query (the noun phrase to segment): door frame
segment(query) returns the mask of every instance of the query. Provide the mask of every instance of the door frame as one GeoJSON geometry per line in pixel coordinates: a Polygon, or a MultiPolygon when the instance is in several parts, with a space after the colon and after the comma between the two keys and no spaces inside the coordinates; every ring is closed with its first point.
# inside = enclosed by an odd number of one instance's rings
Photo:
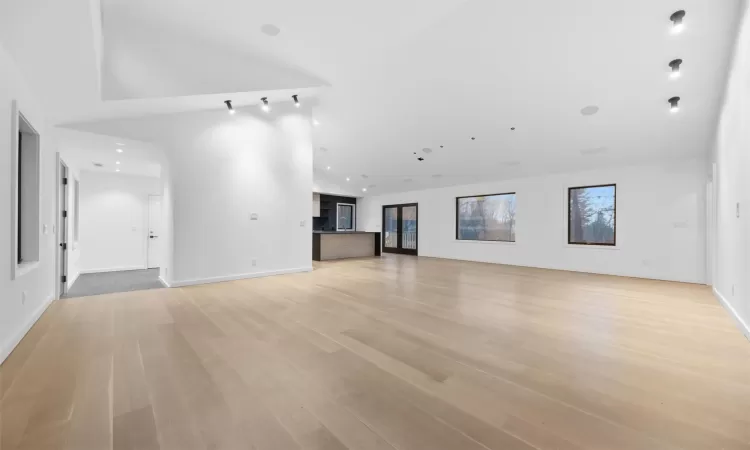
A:
{"type": "Polygon", "coordinates": [[[63,213],[69,211],[69,193],[70,169],[58,152],[57,154],[56,161],[56,219],[55,232],[57,245],[55,247],[55,298],[59,299],[67,293],[67,270],[69,266],[69,254],[70,249],[68,241],[68,226],[70,217],[63,218],[63,213]],[[62,277],[66,277],[64,282],[62,277]]]}
{"type": "Polygon", "coordinates": [[[419,242],[418,233],[419,235],[419,212],[418,203],[407,203],[403,204],[382,205],[382,217],[381,219],[382,229],[381,243],[382,252],[389,253],[404,254],[409,255],[418,256],[419,242]],[[402,227],[403,219],[401,211],[405,207],[413,207],[416,209],[416,216],[417,228],[415,234],[415,249],[406,249],[402,248],[402,227]],[[386,216],[385,212],[386,208],[397,208],[397,227],[399,236],[396,248],[385,246],[386,232],[386,216]]]}
{"type": "Polygon", "coordinates": [[[161,230],[159,230],[159,235],[155,236],[155,238],[162,238],[164,225],[163,222],[163,194],[148,194],[147,211],[147,229],[148,233],[146,239],[147,243],[146,250],[146,262],[145,269],[160,268],[164,262],[163,257],[164,259],[162,241],[159,242],[157,249],[160,253],[157,257],[159,264],[158,266],[151,267],[151,245],[153,232],[151,226],[151,206],[152,198],[157,197],[160,199],[159,204],[160,204],[159,219],[161,230]]]}

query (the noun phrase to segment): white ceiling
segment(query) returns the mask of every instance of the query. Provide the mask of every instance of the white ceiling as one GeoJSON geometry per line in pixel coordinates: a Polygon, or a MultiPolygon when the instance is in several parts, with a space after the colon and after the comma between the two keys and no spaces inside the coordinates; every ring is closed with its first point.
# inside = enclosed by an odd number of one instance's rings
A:
{"type": "Polygon", "coordinates": [[[75,171],[89,171],[114,174],[159,177],[161,173],[161,160],[163,156],[159,149],[147,143],[137,141],[79,132],[71,130],[60,130],[58,134],[58,150],[66,164],[75,171]],[[103,167],[97,167],[95,163],[101,164],[103,167]],[[118,148],[123,152],[117,152],[118,148]]]}
{"type": "Polygon", "coordinates": [[[33,81],[45,85],[59,122],[80,122],[223,106],[226,93],[236,93],[238,104],[252,104],[266,94],[273,101],[288,101],[290,93],[299,92],[304,102],[315,96],[314,116],[319,123],[314,135],[316,172],[335,182],[350,177],[357,190],[368,186],[371,194],[529,175],[703,155],[710,149],[741,0],[631,0],[623,3],[610,0],[383,0],[376,2],[281,0],[215,0],[211,2],[185,2],[181,0],[103,0],[100,13],[89,0],[27,0],[0,8],[0,39],[23,67],[49,74],[51,60],[57,68],[56,79],[50,82],[35,74],[33,81]],[[670,13],[685,8],[685,31],[679,35],[670,35],[670,13]],[[668,79],[669,60],[683,58],[683,76],[677,80],[668,79]],[[676,94],[682,97],[680,113],[670,115],[667,100],[676,94]],[[274,24],[282,31],[274,38],[260,32],[263,25],[274,24]],[[32,24],[44,25],[56,36],[36,35],[32,24]],[[598,115],[581,116],[581,108],[597,104],[598,115]],[[101,36],[97,35],[97,14],[101,14],[101,36]],[[49,59],[32,53],[55,53],[49,59]]]}

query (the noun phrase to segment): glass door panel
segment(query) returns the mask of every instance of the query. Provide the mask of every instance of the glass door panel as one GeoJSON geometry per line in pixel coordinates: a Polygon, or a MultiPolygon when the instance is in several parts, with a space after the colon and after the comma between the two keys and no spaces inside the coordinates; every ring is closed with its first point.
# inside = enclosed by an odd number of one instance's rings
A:
{"type": "Polygon", "coordinates": [[[384,247],[389,248],[398,248],[398,207],[384,207],[384,247]]]}
{"type": "Polygon", "coordinates": [[[416,250],[417,248],[417,205],[412,206],[405,206],[401,208],[402,217],[401,226],[401,232],[402,240],[401,245],[403,249],[416,250]]]}

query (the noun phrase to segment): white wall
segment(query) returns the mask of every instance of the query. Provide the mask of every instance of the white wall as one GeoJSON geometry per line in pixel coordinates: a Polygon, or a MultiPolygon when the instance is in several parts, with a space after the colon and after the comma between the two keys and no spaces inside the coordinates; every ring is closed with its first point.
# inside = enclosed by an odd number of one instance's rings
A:
{"type": "Polygon", "coordinates": [[[162,195],[161,181],[157,178],[86,171],[82,171],[80,175],[81,194],[80,199],[80,271],[84,273],[110,271],[144,269],[147,264],[148,227],[148,195],[162,195]]]}
{"type": "Polygon", "coordinates": [[[750,211],[750,15],[746,4],[743,21],[741,26],[721,114],[713,156],[716,167],[716,178],[714,182],[716,189],[716,267],[714,288],[719,297],[750,339],[750,263],[750,222],[748,218],[750,211]],[[740,218],[737,217],[737,207],[740,203],[740,218]]]}
{"type": "Polygon", "coordinates": [[[171,274],[167,279],[173,286],[311,270],[312,146],[309,107],[295,108],[290,104],[275,104],[271,114],[264,114],[256,107],[236,108],[237,113],[232,116],[221,110],[181,114],[149,119],[161,134],[158,138],[169,158],[173,221],[173,257],[171,274]],[[258,214],[258,220],[250,220],[253,213],[258,214]]]}
{"type": "Polygon", "coordinates": [[[617,275],[701,283],[705,282],[705,161],[685,160],[666,164],[563,174],[410,192],[364,198],[360,201],[358,229],[369,231],[381,231],[382,204],[419,203],[419,255],[426,256],[617,275]],[[566,198],[568,187],[617,183],[617,245],[615,249],[609,248],[567,245],[566,198]],[[455,241],[455,200],[457,196],[489,194],[503,192],[517,192],[516,244],[455,241]]]}
{"type": "Polygon", "coordinates": [[[0,363],[4,360],[53,299],[55,292],[55,236],[52,228],[55,222],[56,168],[55,137],[45,122],[44,110],[38,102],[13,61],[0,45],[0,181],[0,230],[0,363]],[[11,178],[11,102],[17,100],[21,111],[41,135],[41,226],[39,230],[23,230],[24,233],[37,233],[40,237],[40,263],[36,268],[14,280],[11,280],[11,204],[10,183],[6,181],[11,178]],[[47,233],[42,233],[46,226],[47,233]]]}

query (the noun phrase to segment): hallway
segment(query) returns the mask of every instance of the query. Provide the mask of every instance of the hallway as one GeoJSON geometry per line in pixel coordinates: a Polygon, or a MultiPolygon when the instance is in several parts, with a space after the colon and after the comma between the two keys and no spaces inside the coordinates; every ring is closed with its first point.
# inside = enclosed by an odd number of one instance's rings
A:
{"type": "Polygon", "coordinates": [[[158,289],[164,287],[159,280],[159,268],[152,269],[125,271],[94,273],[80,275],[64,298],[71,298],[105,294],[117,293],[153,289],[158,289]]]}

